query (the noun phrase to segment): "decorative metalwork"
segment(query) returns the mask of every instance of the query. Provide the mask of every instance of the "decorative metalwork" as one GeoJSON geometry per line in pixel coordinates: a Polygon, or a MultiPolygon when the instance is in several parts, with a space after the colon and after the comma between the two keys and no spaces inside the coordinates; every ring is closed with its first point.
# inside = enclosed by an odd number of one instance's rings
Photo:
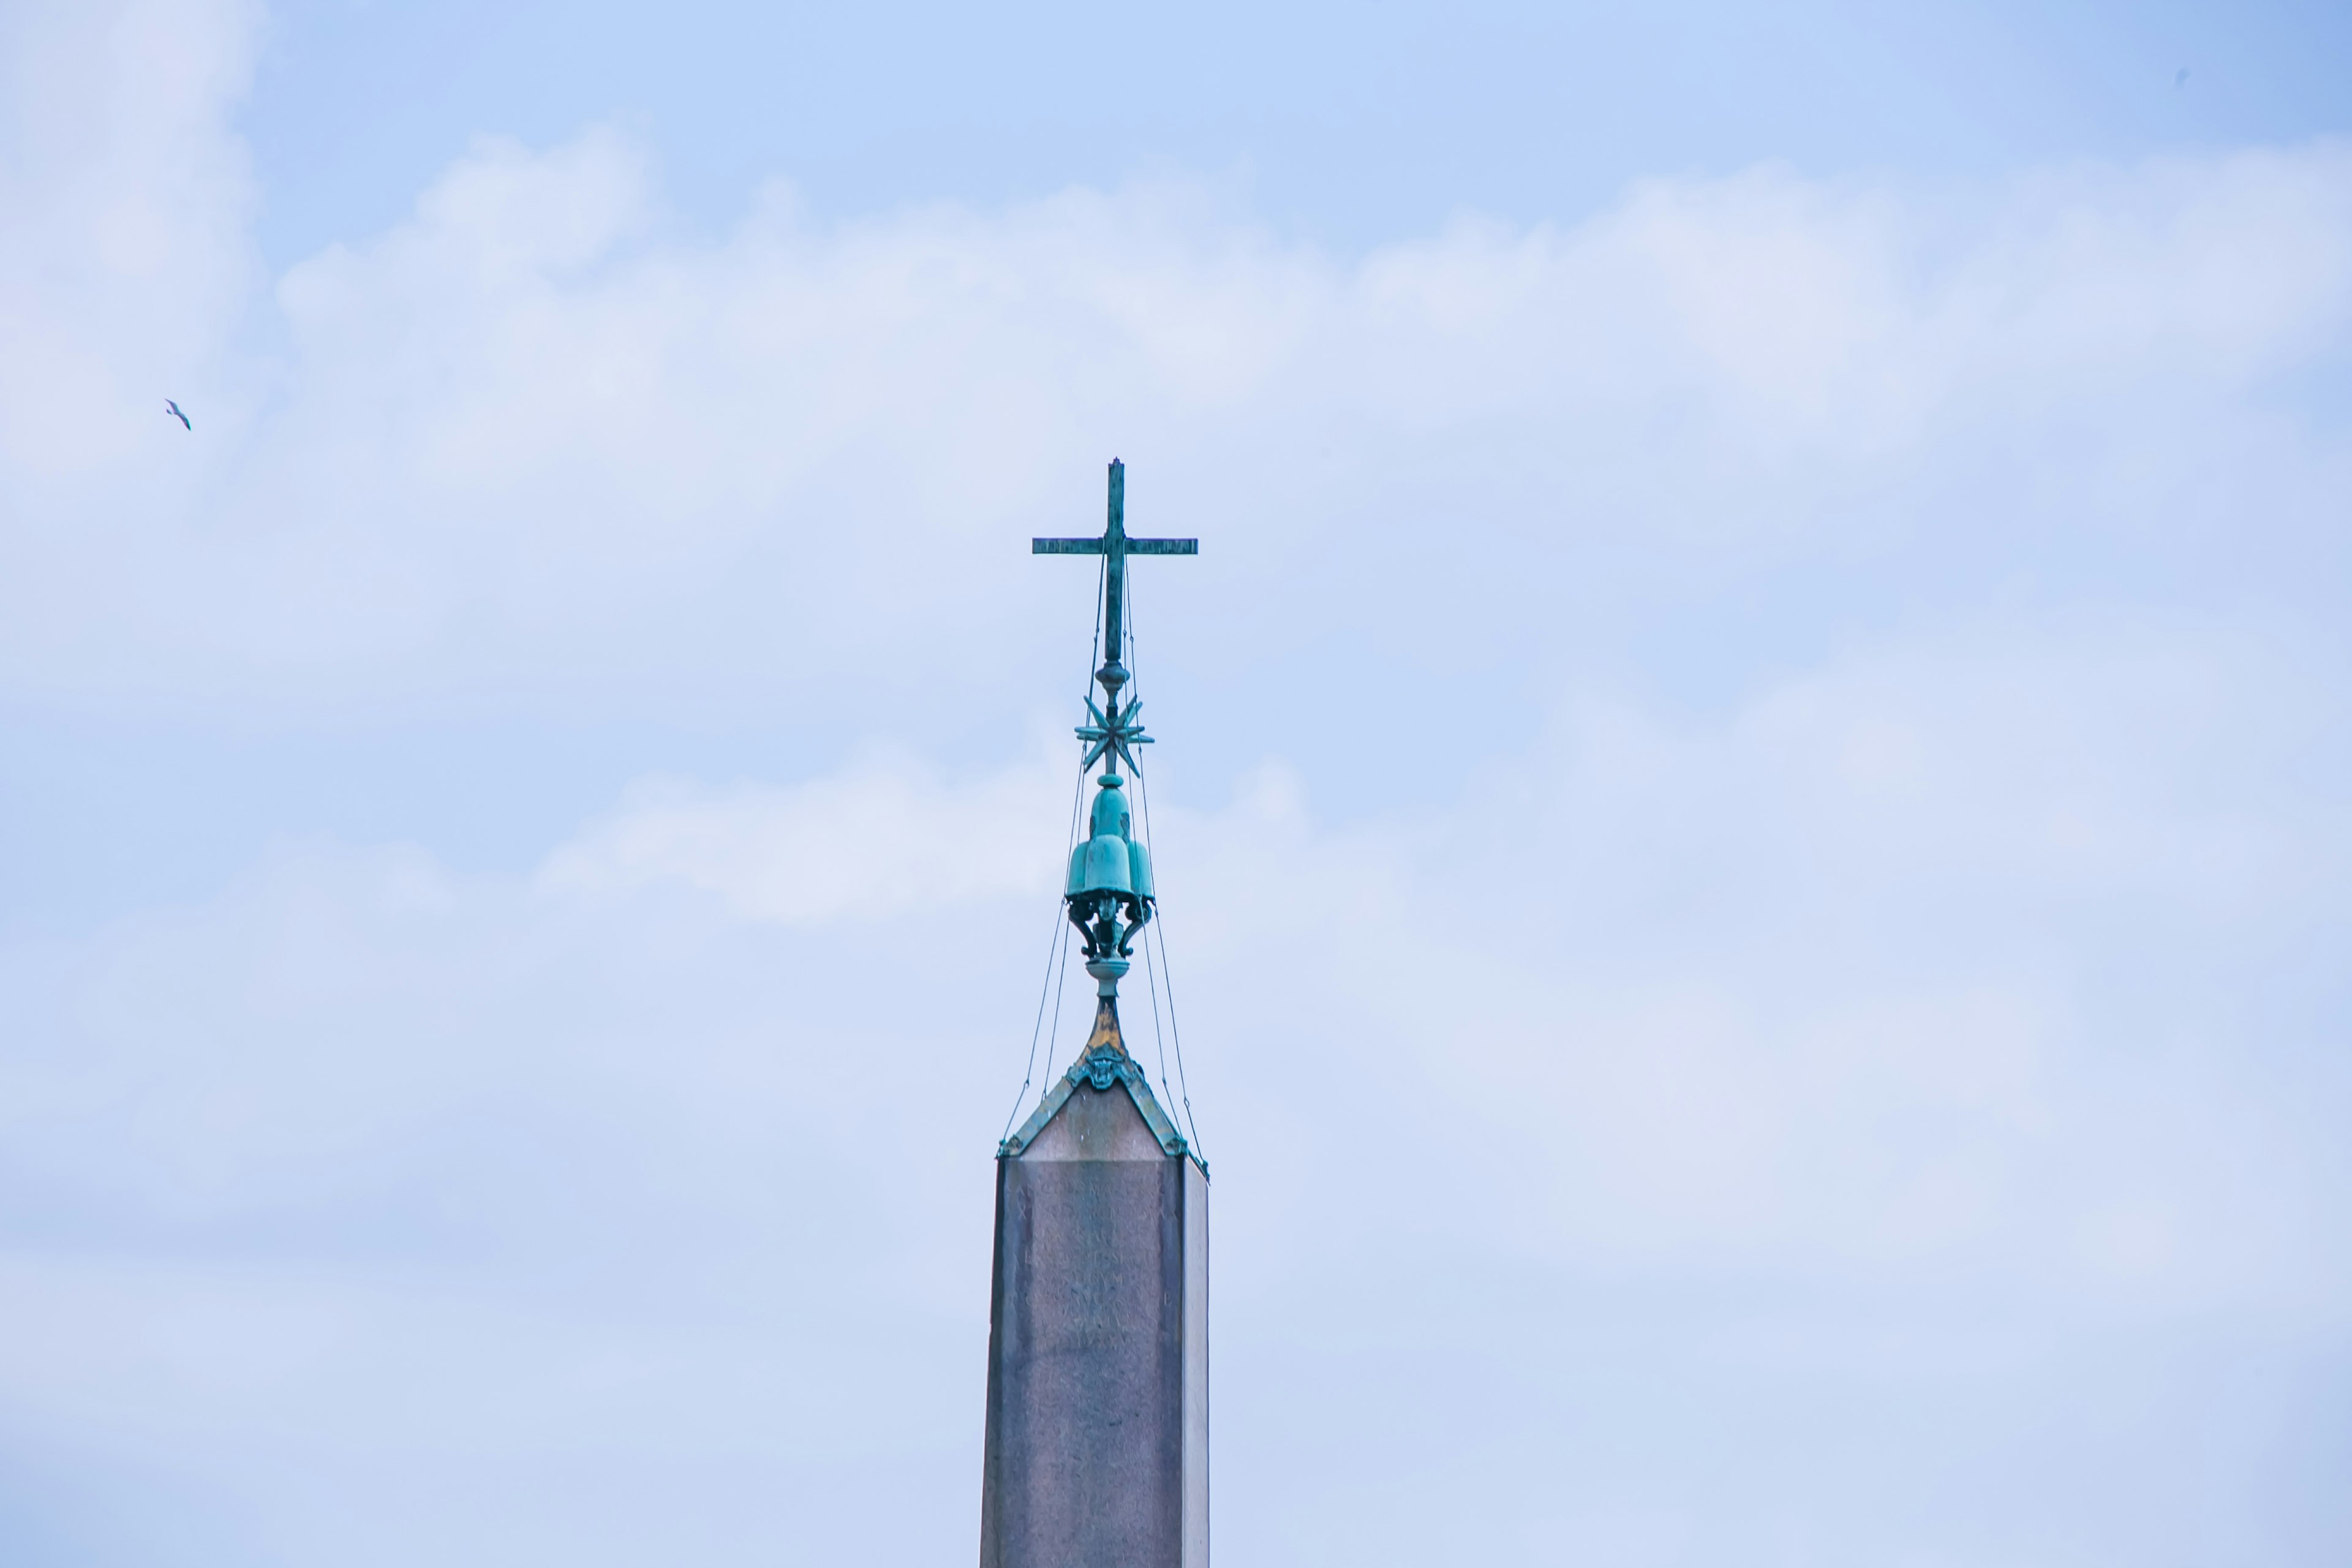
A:
{"type": "Polygon", "coordinates": [[[1066,915],[1082,938],[1088,973],[1097,981],[1099,1001],[1095,1028],[1076,1060],[1046,1094],[1019,1131],[1000,1142],[1000,1158],[1020,1157],[1046,1128],[1074,1092],[1125,1090],[1165,1154],[1200,1160],[1151,1091],[1146,1073],[1125,1048],[1117,1014],[1117,982],[1129,970],[1133,942],[1155,912],[1156,898],[1149,851],[1136,834],[1118,764],[1137,772],[1133,748],[1153,742],[1141,728],[1139,702],[1120,696],[1131,677],[1118,658],[1122,647],[1126,562],[1129,555],[1192,555],[1199,552],[1194,539],[1135,539],[1126,535],[1124,519],[1124,465],[1114,458],[1109,467],[1106,533],[1096,539],[1033,539],[1033,553],[1105,556],[1102,664],[1094,676],[1104,694],[1100,704],[1087,699],[1087,723],[1075,731],[1085,750],[1082,769],[1106,764],[1089,816],[1087,835],[1073,850],[1064,893],[1066,915]]]}
{"type": "Polygon", "coordinates": [[[1081,766],[1087,770],[1108,759],[1115,766],[1100,777],[1087,839],[1074,849],[1065,889],[1066,913],[1081,937],[1088,971],[1103,998],[1116,998],[1118,981],[1127,972],[1136,937],[1153,916],[1155,895],[1148,850],[1133,835],[1131,816],[1115,763],[1138,770],[1132,748],[1153,742],[1142,730],[1139,701],[1120,699],[1130,674],[1121,664],[1126,564],[1129,555],[1196,555],[1199,542],[1193,539],[1130,539],[1124,527],[1124,464],[1115,458],[1109,466],[1107,530],[1099,539],[1033,539],[1033,554],[1096,554],[1105,557],[1102,664],[1094,677],[1104,691],[1100,707],[1089,696],[1086,704],[1089,722],[1075,731],[1086,750],[1081,766]]]}
{"type": "Polygon", "coordinates": [[[1144,733],[1139,719],[1140,700],[1130,700],[1123,710],[1115,697],[1108,700],[1108,714],[1088,699],[1085,704],[1092,722],[1075,731],[1079,740],[1091,747],[1080,763],[1082,769],[1089,769],[1108,753],[1125,763],[1132,773],[1137,765],[1129,745],[1153,743],[1153,738],[1144,733]]]}
{"type": "Polygon", "coordinates": [[[1152,1092],[1152,1082],[1119,1035],[1118,996],[1104,996],[1094,1010],[1094,1034],[1087,1037],[1087,1047],[1049,1089],[1018,1131],[997,1146],[997,1159],[1017,1159],[1030,1147],[1078,1089],[1108,1094],[1123,1088],[1164,1155],[1191,1158],[1204,1176],[1210,1171],[1152,1092]]]}

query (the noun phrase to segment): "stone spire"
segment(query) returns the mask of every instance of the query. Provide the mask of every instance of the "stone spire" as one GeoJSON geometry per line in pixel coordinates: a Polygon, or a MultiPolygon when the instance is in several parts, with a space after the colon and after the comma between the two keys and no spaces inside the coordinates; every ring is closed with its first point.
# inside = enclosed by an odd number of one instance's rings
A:
{"type": "Polygon", "coordinates": [[[1123,530],[1124,465],[1110,464],[1108,526],[1101,539],[1034,541],[1034,552],[1104,554],[1102,705],[1088,701],[1083,768],[1104,763],[1084,840],[1073,850],[1063,897],[1098,990],[1095,1025],[1078,1058],[999,1151],[981,1547],[981,1568],[1208,1568],[1208,1176],[1121,1039],[1117,993],[1135,940],[1157,908],[1150,857],[1136,837],[1119,764],[1136,770],[1132,747],[1148,742],[1120,662],[1126,555],[1196,553],[1194,540],[1129,540],[1123,530]]]}

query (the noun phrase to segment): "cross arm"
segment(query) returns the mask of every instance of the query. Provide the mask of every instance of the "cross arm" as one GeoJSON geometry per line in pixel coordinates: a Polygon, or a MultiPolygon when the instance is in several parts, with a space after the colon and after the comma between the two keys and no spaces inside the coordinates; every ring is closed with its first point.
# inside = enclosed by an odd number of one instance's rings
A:
{"type": "MultiPolygon", "coordinates": [[[[1091,555],[1107,553],[1106,541],[1101,538],[1033,538],[1033,554],[1063,554],[1091,555]]],[[[1192,555],[1198,552],[1197,539],[1145,539],[1129,538],[1122,541],[1125,554],[1192,555]]]]}

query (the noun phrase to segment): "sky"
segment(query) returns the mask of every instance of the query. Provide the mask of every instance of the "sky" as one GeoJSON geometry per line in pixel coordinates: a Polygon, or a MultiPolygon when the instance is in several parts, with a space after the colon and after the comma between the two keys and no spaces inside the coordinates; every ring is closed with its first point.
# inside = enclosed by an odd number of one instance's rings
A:
{"type": "Polygon", "coordinates": [[[1129,578],[1168,970],[1127,989],[1129,1037],[1192,1118],[1214,1179],[1214,1535],[1224,1567],[1477,1562],[1627,1568],[2330,1568],[2352,1558],[2352,16],[2318,5],[1197,6],[1182,10],[94,1],[0,7],[0,1562],[42,1568],[936,1563],[976,1551],[993,1147],[1083,1033],[1049,963],[1089,653],[1091,571],[1024,542],[1099,528],[1106,463],[1126,461],[1130,526],[1202,542],[1129,578]]]}

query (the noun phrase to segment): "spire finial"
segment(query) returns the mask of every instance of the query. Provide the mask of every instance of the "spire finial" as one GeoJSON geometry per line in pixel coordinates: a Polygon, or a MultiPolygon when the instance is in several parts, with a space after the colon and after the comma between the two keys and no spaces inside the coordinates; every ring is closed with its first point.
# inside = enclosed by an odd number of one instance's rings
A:
{"type": "Polygon", "coordinates": [[[1102,664],[1094,676],[1104,690],[1102,705],[1087,699],[1087,723],[1075,731],[1086,749],[1082,770],[1105,761],[1110,768],[1100,777],[1087,838],[1074,850],[1065,891],[1066,911],[1084,940],[1087,973],[1096,979],[1115,1033],[1117,982],[1127,972],[1132,942],[1152,914],[1154,900],[1148,851],[1132,835],[1131,821],[1117,764],[1139,772],[1132,748],[1152,742],[1139,721],[1139,702],[1119,696],[1130,676],[1119,661],[1123,635],[1126,560],[1130,555],[1196,555],[1197,539],[1132,539],[1124,531],[1125,468],[1116,457],[1108,465],[1107,529],[1099,539],[1033,539],[1033,554],[1097,554],[1105,557],[1102,664]]]}

